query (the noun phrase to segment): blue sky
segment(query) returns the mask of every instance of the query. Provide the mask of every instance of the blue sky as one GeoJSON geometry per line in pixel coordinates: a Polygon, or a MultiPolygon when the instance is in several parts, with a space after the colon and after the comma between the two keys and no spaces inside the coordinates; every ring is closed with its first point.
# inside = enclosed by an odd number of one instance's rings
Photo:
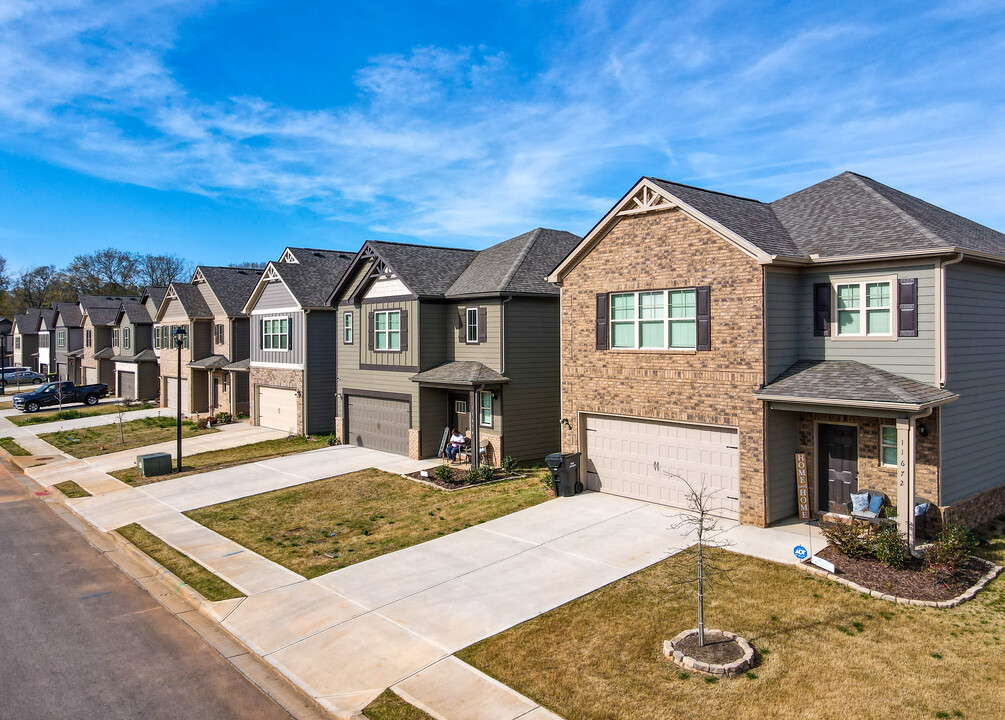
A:
{"type": "Polygon", "coordinates": [[[201,2],[194,0],[0,0],[0,252],[15,266],[65,262],[77,253],[113,246],[145,252],[174,252],[205,264],[276,258],[286,244],[354,249],[368,237],[480,248],[542,224],[584,234],[641,175],[653,175],[769,201],[849,168],[995,227],[1005,229],[1005,8],[1000,1],[825,3],[630,2],[521,0],[513,3],[426,2],[201,2]]]}

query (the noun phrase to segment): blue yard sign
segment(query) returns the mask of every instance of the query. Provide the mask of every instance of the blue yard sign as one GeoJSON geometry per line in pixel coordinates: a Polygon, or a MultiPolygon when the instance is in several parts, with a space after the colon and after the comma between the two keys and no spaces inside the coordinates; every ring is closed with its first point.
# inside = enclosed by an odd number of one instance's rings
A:
{"type": "Polygon", "coordinates": [[[808,556],[808,552],[806,548],[798,544],[793,551],[795,556],[800,560],[805,560],[808,556]]]}

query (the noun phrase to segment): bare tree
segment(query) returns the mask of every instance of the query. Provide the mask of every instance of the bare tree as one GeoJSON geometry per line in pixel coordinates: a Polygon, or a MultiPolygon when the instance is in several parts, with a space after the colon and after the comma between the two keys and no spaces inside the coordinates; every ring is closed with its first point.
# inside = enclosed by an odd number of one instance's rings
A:
{"type": "Polygon", "coordinates": [[[14,280],[13,291],[15,298],[15,306],[22,312],[28,308],[44,308],[49,307],[50,303],[60,297],[62,286],[62,279],[54,266],[50,265],[32,267],[24,271],[14,280]]]}
{"type": "Polygon", "coordinates": [[[10,282],[10,278],[7,273],[7,259],[0,255],[0,293],[6,293],[10,282]]]}
{"type": "Polygon", "coordinates": [[[139,275],[144,286],[164,287],[175,281],[186,279],[192,272],[190,263],[177,255],[155,255],[149,254],[142,257],[139,275]]]}
{"type": "Polygon", "coordinates": [[[57,401],[59,411],[62,411],[63,407],[63,402],[72,396],[67,392],[66,383],[57,381],[54,396],[57,401]]]}
{"type": "Polygon", "coordinates": [[[68,282],[79,290],[86,293],[130,294],[136,291],[141,260],[138,254],[110,248],[92,253],[76,256],[65,270],[68,282]]]}
{"type": "Polygon", "coordinates": [[[228,267],[252,269],[265,269],[269,265],[267,261],[263,262],[251,261],[241,261],[243,262],[232,263],[226,266],[228,267]]]}
{"type": "Polygon", "coordinates": [[[728,580],[731,569],[720,564],[719,559],[708,556],[707,549],[724,549],[732,546],[731,542],[723,538],[719,526],[719,518],[714,514],[722,509],[715,500],[718,490],[708,487],[703,476],[701,487],[695,488],[678,474],[664,473],[667,477],[683,482],[687,487],[686,500],[690,513],[682,515],[671,528],[680,531],[685,538],[694,538],[696,542],[673,557],[672,561],[681,572],[681,583],[697,586],[698,610],[698,630],[699,646],[705,646],[704,597],[705,587],[723,579],[728,580]]]}

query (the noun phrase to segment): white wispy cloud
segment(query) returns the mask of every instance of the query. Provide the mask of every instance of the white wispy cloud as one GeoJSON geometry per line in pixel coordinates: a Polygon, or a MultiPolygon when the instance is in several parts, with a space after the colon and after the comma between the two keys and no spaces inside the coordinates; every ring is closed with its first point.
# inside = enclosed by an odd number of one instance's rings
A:
{"type": "Polygon", "coordinates": [[[167,59],[185,19],[206,11],[208,5],[193,0],[134,3],[121,0],[0,0],[0,143],[93,175],[153,187],[308,207],[327,217],[443,242],[495,237],[543,223],[585,231],[623,189],[600,181],[613,173],[628,183],[640,174],[660,174],[769,199],[844,169],[858,169],[937,201],[946,198],[990,222],[997,219],[983,198],[965,190],[1002,191],[1003,81],[976,72],[1000,50],[1002,37],[962,56],[950,45],[920,53],[891,44],[912,31],[913,17],[882,18],[869,13],[833,22],[796,17],[787,24],[749,28],[732,20],[732,5],[697,1],[684,14],[677,3],[585,1],[567,17],[568,31],[556,40],[545,68],[526,78],[503,48],[419,46],[406,53],[376,55],[352,75],[360,96],[352,105],[310,111],[247,95],[200,100],[178,81],[167,59]]]}

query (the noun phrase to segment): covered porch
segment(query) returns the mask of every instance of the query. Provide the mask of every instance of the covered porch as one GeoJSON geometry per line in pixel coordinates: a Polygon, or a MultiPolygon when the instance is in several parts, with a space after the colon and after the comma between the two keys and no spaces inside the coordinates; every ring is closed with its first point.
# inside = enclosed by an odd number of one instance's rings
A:
{"type": "Polygon", "coordinates": [[[240,413],[247,413],[249,409],[249,360],[231,363],[227,356],[216,354],[188,363],[191,372],[193,412],[214,415],[220,412],[227,412],[234,418],[240,413]]]}
{"type": "Polygon", "coordinates": [[[855,361],[799,361],[754,394],[765,403],[766,492],[771,522],[793,514],[814,517],[827,513],[868,515],[875,510],[861,508],[866,492],[872,498],[880,494],[896,509],[901,531],[913,541],[915,531],[914,512],[902,513],[899,509],[927,505],[932,510],[925,517],[937,519],[940,496],[939,407],[957,398],[957,394],[855,361]]]}
{"type": "Polygon", "coordinates": [[[450,430],[455,428],[468,439],[469,451],[465,455],[472,468],[476,468],[483,463],[498,465],[503,457],[503,443],[502,388],[510,379],[481,363],[470,361],[456,361],[440,365],[410,377],[420,388],[420,434],[423,440],[423,455],[428,456],[442,456],[450,430]]]}

